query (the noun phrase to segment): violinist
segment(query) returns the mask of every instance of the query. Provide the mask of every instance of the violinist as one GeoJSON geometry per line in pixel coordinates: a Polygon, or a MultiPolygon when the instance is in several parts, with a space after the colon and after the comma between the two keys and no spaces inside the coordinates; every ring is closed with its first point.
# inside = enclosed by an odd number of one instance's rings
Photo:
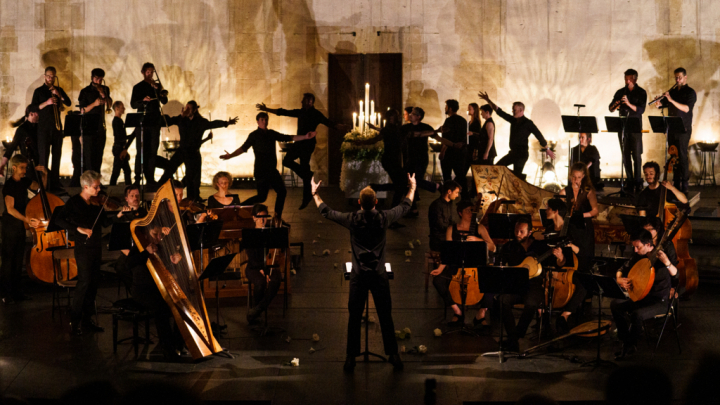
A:
{"type": "MultiPolygon", "coordinates": [[[[147,215],[147,209],[140,207],[140,198],[139,187],[136,185],[129,185],[125,187],[124,194],[125,205],[127,206],[128,210],[120,210],[117,215],[118,220],[122,220],[128,222],[138,217],[143,217],[147,215]]],[[[115,267],[116,272],[121,279],[125,281],[127,287],[131,286],[133,278],[132,273],[132,267],[129,262],[131,256],[140,252],[134,245],[132,249],[123,249],[116,262],[115,267]]]]}
{"type": "MultiPolygon", "coordinates": [[[[472,241],[485,241],[488,252],[496,252],[496,247],[489,235],[487,230],[482,224],[478,224],[477,232],[473,235],[469,234],[473,212],[473,206],[471,202],[467,200],[463,200],[458,203],[457,208],[457,212],[461,219],[460,223],[449,226],[446,231],[446,241],[459,241],[463,240],[472,241]]],[[[464,316],[458,304],[453,299],[450,293],[450,284],[458,269],[456,266],[448,266],[442,264],[436,269],[429,273],[434,276],[433,280],[433,284],[444,301],[446,305],[451,307],[454,313],[453,320],[447,325],[460,327],[464,326],[464,316]]],[[[484,294],[483,298],[480,303],[481,307],[473,320],[473,327],[485,326],[489,326],[488,319],[486,316],[487,310],[492,304],[492,294],[484,294]]]]}
{"type": "Polygon", "coordinates": [[[213,216],[210,210],[205,211],[205,207],[202,205],[190,199],[184,199],[184,191],[185,185],[181,182],[176,180],[172,180],[172,184],[174,193],[181,211],[182,217],[187,225],[195,223],[202,223],[213,216]]]}
{"type": "MultiPolygon", "coordinates": [[[[248,262],[245,274],[248,279],[253,285],[253,292],[254,298],[253,307],[247,312],[247,320],[249,324],[253,323],[269,306],[279,290],[282,279],[282,272],[277,269],[270,269],[267,275],[263,269],[266,259],[264,256],[264,250],[259,248],[246,248],[248,262]]],[[[253,220],[255,224],[255,228],[264,228],[273,226],[267,205],[262,204],[255,204],[252,210],[253,220]]]]}
{"type": "MultiPolygon", "coordinates": [[[[34,162],[38,162],[38,157],[36,152],[31,148],[27,148],[26,143],[26,139],[30,139],[33,145],[37,145],[37,125],[39,118],[39,110],[37,106],[31,104],[26,107],[25,116],[12,123],[11,126],[17,128],[12,140],[7,146],[4,154],[0,163],[0,177],[3,177],[5,168],[8,162],[12,157],[14,152],[19,148],[21,155],[32,158],[34,162]],[[32,157],[29,153],[33,153],[32,157]]],[[[34,174],[31,174],[31,178],[35,179],[34,174]]]]}
{"type": "Polygon", "coordinates": [[[228,194],[229,188],[232,183],[232,175],[225,171],[220,171],[213,176],[213,187],[218,191],[208,198],[207,205],[208,209],[223,208],[229,206],[237,206],[241,204],[237,194],[228,194]]]}
{"type": "Polygon", "coordinates": [[[100,118],[96,126],[92,127],[88,125],[83,129],[82,144],[84,161],[83,166],[85,170],[92,170],[100,173],[107,135],[105,120],[106,111],[110,110],[112,104],[112,100],[109,87],[103,85],[105,70],[98,68],[91,70],[91,83],[80,91],[78,99],[79,105],[83,114],[100,118]]]}
{"type": "MultiPolygon", "coordinates": [[[[541,277],[536,277],[529,280],[528,290],[524,295],[514,294],[503,294],[496,297],[503,307],[502,315],[504,327],[507,332],[507,340],[502,343],[503,349],[513,352],[519,352],[519,339],[524,337],[530,324],[544,297],[544,291],[541,277]],[[516,326],[512,308],[516,303],[523,303],[524,307],[520,318],[516,326]]],[[[532,256],[536,257],[541,255],[548,249],[546,244],[536,240],[531,236],[532,224],[528,217],[522,216],[517,219],[514,228],[514,239],[506,244],[500,249],[499,260],[501,265],[517,266],[527,257],[532,256]]],[[[565,263],[559,256],[561,249],[557,248],[552,252],[556,255],[547,259],[542,265],[561,266],[565,263]]]]}
{"type": "Polygon", "coordinates": [[[70,231],[70,237],[75,243],[74,250],[78,273],[78,281],[71,306],[71,322],[72,334],[78,336],[82,335],[83,329],[94,332],[103,332],[104,328],[91,318],[95,315],[95,302],[100,275],[100,267],[102,263],[102,228],[110,226],[113,221],[112,217],[104,214],[104,207],[92,204],[91,200],[98,195],[101,188],[101,175],[95,171],[89,170],[84,172],[80,179],[82,191],[69,199],[63,208],[62,215],[58,218],[57,223],[61,227],[70,231]]]}
{"type": "MultiPolygon", "coordinates": [[[[546,227],[544,235],[538,232],[534,235],[536,240],[542,240],[546,239],[545,235],[552,234],[559,234],[564,227],[567,207],[564,201],[558,198],[554,198],[547,201],[546,217],[550,222],[546,227]]],[[[568,303],[564,306],[563,311],[556,321],[556,329],[559,334],[564,334],[569,332],[568,320],[570,315],[576,312],[582,303],[587,293],[584,287],[573,277],[574,292],[568,303]]],[[[572,267],[574,258],[573,260],[572,254],[584,258],[588,256],[587,263],[593,257],[587,252],[581,252],[581,248],[573,243],[569,243],[565,248],[554,250],[554,254],[556,257],[560,266],[572,267]]],[[[568,228],[568,236],[571,240],[575,240],[576,232],[571,232],[568,228]]],[[[579,268],[580,271],[589,271],[585,268],[579,268]]]]}
{"type": "MultiPolygon", "coordinates": [[[[22,291],[20,282],[25,252],[25,224],[35,229],[40,223],[38,219],[25,217],[25,210],[28,203],[27,189],[38,191],[38,183],[25,176],[27,171],[28,159],[20,154],[13,156],[10,162],[12,174],[6,181],[2,189],[5,206],[5,210],[2,216],[2,263],[0,267],[0,293],[3,303],[7,305],[20,301],[29,299],[22,291]]],[[[44,167],[39,166],[35,169],[43,173],[43,184],[47,185],[47,172],[44,167]]]]}
{"type": "MultiPolygon", "coordinates": [[[[638,301],[634,301],[628,298],[624,299],[616,299],[612,301],[611,306],[612,315],[617,328],[618,337],[622,342],[622,349],[615,353],[615,359],[619,360],[630,356],[637,351],[637,344],[642,328],[642,322],[666,311],[673,278],[677,275],[677,258],[670,242],[666,252],[659,250],[655,261],[652,265],[655,270],[655,278],[650,291],[646,297],[638,301]]],[[[633,285],[627,277],[634,265],[653,251],[655,242],[652,233],[646,229],[632,239],[634,254],[616,273],[616,281],[623,289],[628,290],[633,285]]],[[[658,224],[651,224],[652,227],[658,224]]]]}
{"type": "Polygon", "coordinates": [[[664,190],[668,190],[672,192],[676,199],[682,204],[686,204],[688,201],[684,193],[668,181],[660,182],[660,167],[658,163],[651,161],[643,164],[643,171],[648,185],[638,196],[636,203],[638,207],[638,214],[641,216],[654,217],[660,215],[660,209],[664,209],[665,202],[660,201],[664,190]]]}

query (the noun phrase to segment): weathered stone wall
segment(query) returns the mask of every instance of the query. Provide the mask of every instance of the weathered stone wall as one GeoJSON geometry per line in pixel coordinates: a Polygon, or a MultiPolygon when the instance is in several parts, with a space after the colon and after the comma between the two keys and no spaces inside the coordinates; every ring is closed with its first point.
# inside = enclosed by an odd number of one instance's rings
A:
{"type": "MultiPolygon", "coordinates": [[[[426,121],[432,125],[441,124],[444,99],[455,98],[463,105],[475,101],[477,90],[486,90],[506,110],[516,99],[525,102],[528,114],[548,138],[560,142],[560,159],[566,159],[568,136],[562,131],[560,115],[576,115],[573,104],[587,104],[581,113],[598,117],[602,129],[612,93],[623,85],[622,71],[632,67],[639,71],[639,84],[654,96],[672,85],[672,71],[680,65],[688,69],[689,83],[698,93],[693,141],[720,138],[717,71],[720,64],[720,2],[707,0],[361,0],[345,2],[334,0],[226,0],[206,1],[174,0],[71,1],[59,0],[1,0],[0,9],[0,138],[12,137],[9,121],[20,117],[47,65],[57,66],[61,84],[76,102],[79,90],[87,84],[93,67],[103,67],[114,98],[128,102],[133,85],[141,79],[139,69],[144,61],[154,61],[172,100],[164,110],[176,115],[187,100],[194,99],[202,106],[202,113],[217,118],[240,115],[239,126],[215,131],[214,143],[204,145],[204,182],[222,168],[240,176],[252,174],[252,154],[223,163],[216,156],[239,145],[254,127],[255,102],[287,107],[299,106],[302,92],[315,92],[319,109],[327,112],[327,53],[403,52],[404,99],[408,105],[420,105],[428,112],[426,121]]],[[[619,148],[615,137],[601,132],[593,142],[600,148],[604,176],[619,175],[619,148]]],[[[322,179],[327,173],[327,131],[321,126],[313,167],[322,179]]],[[[663,136],[649,133],[646,137],[644,160],[662,160],[663,136]]],[[[295,120],[271,118],[270,126],[284,133],[294,133],[295,120]]],[[[509,125],[498,122],[498,154],[506,153],[509,125]]],[[[70,141],[66,138],[62,172],[70,173],[70,141]]],[[[108,178],[112,160],[108,140],[103,173],[108,178]]],[[[698,155],[691,151],[692,171],[699,172],[698,155]]],[[[537,155],[526,168],[526,173],[535,174],[537,155]]],[[[176,132],[162,135],[177,138],[176,132]]]]}

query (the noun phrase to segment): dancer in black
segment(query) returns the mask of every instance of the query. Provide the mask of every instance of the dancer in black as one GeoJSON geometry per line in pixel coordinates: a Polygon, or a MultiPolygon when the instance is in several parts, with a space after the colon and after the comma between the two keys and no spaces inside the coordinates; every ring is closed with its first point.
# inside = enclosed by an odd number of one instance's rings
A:
{"type": "Polygon", "coordinates": [[[493,109],[487,104],[479,107],[477,103],[472,103],[468,105],[471,117],[471,121],[469,130],[470,146],[470,158],[471,164],[478,165],[492,165],[495,157],[497,156],[494,139],[495,139],[495,125],[492,116],[493,109]],[[480,116],[485,122],[480,126],[480,116]]]}
{"type": "Polygon", "coordinates": [[[520,102],[515,102],[512,107],[513,115],[506,113],[490,100],[487,93],[480,92],[479,97],[487,102],[492,109],[502,118],[511,124],[509,145],[510,149],[508,153],[494,164],[504,166],[513,165],[513,173],[523,181],[527,177],[523,173],[524,167],[529,157],[529,148],[528,141],[530,134],[534,135],[544,149],[548,156],[554,159],[555,155],[553,151],[547,147],[547,142],[539,130],[532,121],[524,115],[525,105],[520,102]]]}
{"type": "MultiPolygon", "coordinates": [[[[611,307],[613,319],[617,327],[618,337],[622,342],[622,349],[615,353],[615,359],[619,360],[630,356],[637,351],[637,345],[642,329],[642,322],[666,311],[673,278],[677,275],[677,259],[674,247],[671,241],[665,251],[660,250],[653,265],[655,272],[655,278],[650,291],[645,298],[638,301],[633,301],[629,298],[612,300],[611,307]]],[[[653,251],[657,238],[657,229],[655,238],[649,230],[643,230],[640,234],[633,237],[632,244],[635,253],[616,273],[617,283],[624,289],[630,289],[631,281],[626,277],[634,265],[653,251]]]]}
{"type": "Polygon", "coordinates": [[[601,190],[605,187],[601,181],[600,156],[599,152],[595,146],[591,144],[592,142],[592,133],[579,133],[578,138],[579,144],[571,149],[571,162],[573,163],[580,162],[585,163],[588,169],[591,182],[596,190],[601,190]]]}
{"type": "Polygon", "coordinates": [[[71,318],[72,334],[80,336],[83,328],[96,332],[103,332],[104,328],[100,327],[92,318],[95,314],[95,303],[100,275],[100,267],[102,263],[102,228],[112,225],[113,219],[102,212],[102,207],[91,203],[91,197],[97,196],[101,188],[100,181],[102,176],[98,173],[90,170],[83,173],[80,179],[82,191],[69,199],[63,207],[62,215],[58,218],[57,223],[61,227],[70,231],[70,237],[75,243],[75,253],[78,275],[78,280],[71,307],[71,318]]]}
{"type": "MultiPolygon", "coordinates": [[[[629,69],[624,74],[625,86],[616,92],[609,106],[609,111],[612,112],[619,110],[619,116],[624,117],[639,118],[642,128],[642,118],[647,102],[647,95],[646,91],[636,84],[638,76],[637,70],[629,69]]],[[[625,133],[625,143],[621,143],[623,155],[623,161],[627,175],[627,179],[632,181],[626,187],[626,189],[640,191],[642,188],[642,178],[641,169],[642,161],[641,157],[643,150],[642,133],[625,133]]],[[[622,142],[622,134],[619,134],[619,140],[622,142]]]]}
{"type": "MultiPolygon", "coordinates": [[[[266,107],[264,103],[257,104],[256,107],[261,111],[271,113],[280,116],[294,117],[298,119],[296,135],[304,135],[311,132],[315,132],[318,125],[322,124],[328,127],[343,131],[347,130],[346,126],[332,122],[314,107],[315,97],[312,93],[304,93],[302,101],[302,108],[292,110],[280,109],[273,109],[266,107]]],[[[314,173],[310,167],[310,160],[316,145],[316,141],[313,137],[306,141],[295,143],[290,146],[286,155],[282,162],[284,166],[296,173],[303,181],[303,200],[299,209],[302,210],[312,201],[311,188],[310,182],[314,173]],[[294,161],[299,160],[299,164],[294,161]]]]}
{"type": "Polygon", "coordinates": [[[50,66],[45,69],[43,85],[34,90],[31,104],[39,108],[39,116],[37,132],[37,148],[39,156],[38,164],[49,169],[49,190],[53,191],[61,189],[59,175],[62,152],[63,130],[61,119],[61,113],[64,106],[71,107],[71,100],[60,86],[54,84],[58,73],[54,67],[50,66]],[[52,160],[49,167],[50,156],[52,152],[52,160]]]}
{"type": "Polygon", "coordinates": [[[83,130],[83,144],[84,170],[91,170],[101,173],[101,168],[106,141],[106,133],[105,114],[112,104],[112,100],[109,87],[102,84],[104,79],[105,73],[103,69],[96,68],[91,71],[91,83],[80,91],[78,100],[81,110],[87,116],[97,117],[97,126],[91,125],[86,125],[83,130]]]}
{"type": "Polygon", "coordinates": [[[686,194],[688,193],[689,168],[688,155],[689,141],[692,135],[692,128],[693,112],[694,106],[697,100],[697,95],[694,89],[690,88],[687,84],[687,73],[685,69],[681,67],[674,70],[676,87],[668,92],[664,93],[664,98],[654,104],[659,108],[668,108],[669,116],[676,116],[681,118],[685,128],[686,132],[680,134],[672,133],[668,135],[668,144],[676,146],[678,150],[679,160],[673,179],[674,186],[686,194]]]}
{"type": "MultiPolygon", "coordinates": [[[[2,218],[2,263],[0,267],[0,296],[4,304],[8,305],[18,301],[29,299],[23,292],[21,286],[21,277],[25,252],[25,224],[35,229],[41,223],[38,219],[25,216],[25,210],[29,201],[27,190],[37,191],[39,187],[38,183],[25,176],[27,171],[28,159],[19,153],[10,159],[12,174],[5,182],[2,189],[5,208],[2,218]]],[[[47,173],[44,167],[37,165],[36,170],[44,174],[42,183],[47,184],[47,173]]]]}
{"type": "Polygon", "coordinates": [[[185,184],[188,190],[188,198],[195,200],[200,199],[200,189],[202,169],[202,157],[200,151],[202,144],[213,138],[211,133],[203,140],[204,132],[217,128],[224,128],[237,123],[238,117],[230,118],[226,121],[220,120],[209,121],[199,113],[199,107],[195,100],[190,100],[183,109],[182,114],[175,117],[166,117],[166,121],[169,126],[177,125],[180,136],[180,145],[171,158],[165,165],[163,175],[158,183],[163,184],[173,176],[181,164],[185,163],[185,184]]]}
{"type": "MultiPolygon", "coordinates": [[[[415,176],[418,187],[434,193],[438,190],[438,184],[430,181],[425,180],[427,168],[429,162],[428,153],[428,136],[418,136],[424,133],[429,135],[434,132],[432,127],[421,121],[424,119],[425,113],[423,109],[419,107],[412,107],[409,113],[409,123],[404,124],[401,128],[407,145],[407,155],[405,161],[405,168],[407,173],[415,176]]],[[[419,199],[419,193],[416,193],[411,210],[407,216],[416,218],[419,214],[417,207],[417,202],[419,199]]],[[[407,114],[407,107],[405,111],[407,114]]]]}
{"type": "MultiPolygon", "coordinates": [[[[247,313],[247,319],[248,323],[252,323],[267,309],[278,292],[282,281],[282,272],[279,268],[274,269],[270,269],[267,275],[263,269],[266,259],[261,248],[245,248],[248,258],[248,264],[245,271],[246,276],[253,285],[253,306],[247,313]]],[[[263,204],[255,204],[252,211],[253,219],[256,228],[272,227],[276,221],[271,221],[267,206],[263,204]]]]}
{"type": "MultiPolygon", "coordinates": [[[[27,148],[26,141],[28,138],[33,145],[37,145],[37,132],[39,116],[39,110],[37,106],[30,104],[26,108],[24,117],[14,122],[11,126],[16,128],[13,138],[6,148],[0,164],[0,178],[5,175],[4,171],[9,161],[19,147],[20,154],[27,158],[31,158],[36,162],[40,161],[36,151],[30,156],[30,149],[27,148]]],[[[33,173],[29,178],[36,180],[33,173]]]]}
{"type": "Polygon", "coordinates": [[[317,193],[322,181],[312,184],[312,193],[322,216],[351,230],[352,270],[350,277],[350,287],[348,307],[350,313],[348,324],[346,359],[344,366],[346,372],[354,371],[356,363],[355,359],[360,353],[361,344],[360,333],[362,316],[365,307],[368,291],[372,292],[373,298],[380,322],[385,352],[389,357],[388,361],[398,370],[404,367],[399,355],[392,315],[392,305],[388,278],[385,266],[386,231],[390,224],[404,216],[409,210],[416,187],[414,177],[408,174],[409,192],[401,204],[389,210],[383,211],[376,210],[377,201],[375,192],[368,186],[361,191],[359,201],[362,210],[350,213],[341,213],[333,210],[325,204],[317,193]]]}
{"type": "Polygon", "coordinates": [[[135,132],[128,137],[122,118],[125,111],[125,106],[120,100],[113,103],[114,118],[112,122],[113,136],[113,140],[112,153],[114,158],[113,163],[113,167],[110,180],[110,185],[115,185],[122,169],[126,186],[130,185],[132,182],[131,169],[129,163],[130,157],[127,150],[135,139],[135,132]]]}
{"type": "Polygon", "coordinates": [[[252,147],[255,155],[254,168],[254,176],[257,182],[257,194],[241,203],[241,205],[252,205],[264,202],[271,188],[276,192],[275,216],[281,219],[287,192],[284,181],[277,169],[276,142],[304,141],[314,139],[316,132],[310,132],[306,134],[293,136],[281,134],[268,128],[269,117],[267,113],[262,112],[257,114],[256,118],[258,129],[250,133],[244,144],[234,151],[220,156],[224,161],[245,153],[252,147]]]}
{"type": "Polygon", "coordinates": [[[137,146],[138,150],[135,160],[135,181],[139,184],[143,175],[146,179],[146,184],[151,185],[156,184],[154,176],[157,152],[160,142],[161,126],[165,125],[161,112],[161,104],[167,104],[168,100],[167,93],[153,78],[155,67],[152,63],[147,62],[142,67],[141,72],[144,80],[135,85],[132,92],[130,105],[139,113],[144,112],[142,128],[136,128],[135,133],[138,138],[137,146]],[[141,148],[144,156],[139,156],[141,148]]]}

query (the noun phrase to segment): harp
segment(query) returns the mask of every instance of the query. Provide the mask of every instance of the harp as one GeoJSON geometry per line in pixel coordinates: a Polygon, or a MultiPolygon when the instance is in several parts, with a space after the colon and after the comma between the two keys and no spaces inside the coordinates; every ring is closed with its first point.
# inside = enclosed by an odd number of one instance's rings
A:
{"type": "Polygon", "coordinates": [[[149,256],[147,266],[157,286],[165,301],[169,306],[186,345],[194,359],[205,357],[223,350],[213,336],[197,272],[190,252],[185,226],[182,219],[170,180],[168,182],[159,188],[146,217],[133,220],[130,226],[133,238],[141,252],[147,250],[154,251],[149,256]]]}

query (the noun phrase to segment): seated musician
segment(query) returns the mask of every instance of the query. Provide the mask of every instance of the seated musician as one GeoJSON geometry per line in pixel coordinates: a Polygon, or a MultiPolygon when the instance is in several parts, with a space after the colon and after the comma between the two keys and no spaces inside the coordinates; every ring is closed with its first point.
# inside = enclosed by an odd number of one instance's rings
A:
{"type": "MultiPolygon", "coordinates": [[[[124,197],[127,210],[121,210],[117,215],[118,219],[128,222],[139,217],[143,217],[147,215],[147,210],[140,207],[140,194],[138,185],[127,185],[124,191],[124,197]]],[[[128,288],[131,287],[133,278],[131,269],[128,263],[129,255],[139,253],[136,247],[132,249],[123,249],[116,262],[115,267],[115,271],[128,288]]]]}
{"type": "Polygon", "coordinates": [[[223,171],[219,171],[213,178],[213,187],[218,191],[207,199],[207,209],[223,208],[229,206],[240,205],[240,201],[238,195],[234,195],[228,196],[228,192],[229,188],[232,183],[232,177],[230,173],[223,171]]]}
{"type": "Polygon", "coordinates": [[[428,212],[428,217],[430,229],[430,251],[439,252],[441,248],[442,241],[446,240],[446,234],[448,227],[454,224],[452,206],[453,202],[459,195],[461,191],[461,186],[456,182],[451,180],[444,183],[441,190],[441,196],[431,203],[428,212]]]}
{"type": "Polygon", "coordinates": [[[641,216],[653,217],[659,215],[660,200],[662,193],[665,189],[672,192],[677,201],[683,204],[688,202],[686,196],[671,183],[667,181],[660,182],[660,177],[661,173],[659,164],[653,161],[643,164],[643,170],[648,186],[639,193],[636,203],[638,207],[638,214],[641,216]]]}
{"type": "MultiPolygon", "coordinates": [[[[28,190],[38,190],[39,183],[26,176],[28,161],[26,157],[20,154],[15,154],[10,160],[12,175],[6,180],[2,190],[5,208],[2,218],[2,263],[0,267],[0,291],[3,303],[7,305],[30,298],[23,293],[21,286],[21,278],[26,247],[25,242],[26,238],[25,223],[30,227],[35,228],[41,225],[40,219],[26,217],[26,208],[28,204],[28,190]]],[[[47,173],[44,167],[38,166],[36,170],[44,173],[43,184],[47,185],[47,173]]]]}
{"type": "Polygon", "coordinates": [[[604,186],[601,181],[600,156],[598,149],[592,144],[592,133],[579,133],[579,144],[571,149],[571,160],[573,163],[580,162],[585,163],[590,174],[590,178],[593,185],[597,190],[602,190],[604,186]]]}
{"type": "MultiPolygon", "coordinates": [[[[189,210],[183,210],[181,207],[181,216],[185,221],[186,225],[205,222],[209,215],[211,211],[206,212],[202,212],[194,214],[189,210]]],[[[172,179],[172,183],[173,189],[176,199],[179,205],[184,199],[184,190],[185,186],[183,182],[172,179]]]]}
{"type": "MultiPolygon", "coordinates": [[[[678,262],[672,242],[667,245],[666,251],[659,251],[653,264],[655,275],[654,281],[650,291],[646,297],[638,301],[634,301],[629,298],[613,300],[611,304],[612,315],[617,328],[618,337],[622,342],[622,349],[615,353],[615,359],[619,360],[630,356],[637,351],[637,343],[639,339],[642,327],[642,322],[666,311],[672,283],[672,278],[678,274],[676,266],[678,262]]],[[[644,230],[631,241],[635,252],[629,261],[624,264],[616,273],[617,283],[625,290],[632,288],[632,281],[626,277],[635,264],[646,257],[654,250],[654,239],[651,231],[644,230]]]]}
{"type": "MultiPolygon", "coordinates": [[[[282,280],[282,272],[280,268],[271,268],[267,275],[263,269],[266,260],[263,249],[255,248],[246,248],[248,263],[244,274],[253,285],[254,305],[247,313],[247,319],[248,323],[252,323],[267,309],[274,298],[277,294],[282,280]]],[[[267,206],[263,204],[255,204],[252,211],[253,219],[256,228],[272,227],[272,223],[267,206]]]]}
{"type": "MultiPolygon", "coordinates": [[[[460,223],[449,226],[446,232],[446,241],[458,241],[462,240],[473,241],[484,241],[487,246],[487,250],[495,253],[496,247],[483,224],[478,224],[476,235],[468,235],[473,214],[472,210],[473,206],[470,201],[464,200],[457,204],[457,212],[461,219],[460,223]]],[[[437,269],[429,273],[434,276],[433,283],[438,292],[445,302],[446,306],[450,306],[454,312],[453,320],[447,326],[464,326],[464,315],[458,303],[454,302],[449,290],[452,277],[456,275],[458,270],[457,266],[448,266],[441,264],[437,269]]],[[[488,326],[489,324],[486,317],[487,310],[492,302],[492,294],[484,294],[480,304],[481,307],[473,320],[473,326],[478,327],[479,325],[488,326]]]]}
{"type": "MultiPolygon", "coordinates": [[[[553,239],[558,236],[548,236],[546,239],[546,235],[551,234],[559,235],[564,227],[567,208],[565,202],[558,198],[554,198],[547,201],[546,217],[551,222],[546,226],[544,235],[538,231],[534,236],[536,240],[553,239]]],[[[573,277],[574,292],[568,303],[564,306],[564,310],[558,318],[556,322],[556,329],[559,334],[564,334],[569,332],[568,319],[571,314],[576,312],[582,303],[586,295],[586,289],[573,277]]],[[[565,267],[572,267],[574,259],[570,256],[570,251],[578,257],[589,255],[589,252],[583,252],[577,245],[570,243],[567,247],[561,250],[556,256],[565,267]]],[[[568,235],[571,240],[574,240],[570,230],[568,230],[568,235]]],[[[589,269],[582,269],[578,268],[579,271],[586,271],[589,269]]]]}
{"type": "MultiPolygon", "coordinates": [[[[519,352],[519,339],[524,337],[530,324],[544,297],[544,291],[542,277],[536,277],[529,280],[528,290],[524,295],[512,294],[503,294],[496,297],[503,307],[502,320],[507,334],[507,340],[503,342],[503,349],[514,352],[519,352]],[[524,303],[524,308],[516,327],[512,306],[518,303],[524,303]]],[[[530,256],[539,256],[549,249],[546,244],[535,240],[531,235],[532,224],[528,217],[520,216],[515,224],[514,233],[515,239],[505,244],[500,250],[499,258],[501,265],[516,266],[522,263],[524,259],[530,256]]],[[[562,266],[565,262],[559,257],[563,250],[557,248],[552,250],[556,258],[550,257],[541,265],[552,265],[562,266]]]]}

